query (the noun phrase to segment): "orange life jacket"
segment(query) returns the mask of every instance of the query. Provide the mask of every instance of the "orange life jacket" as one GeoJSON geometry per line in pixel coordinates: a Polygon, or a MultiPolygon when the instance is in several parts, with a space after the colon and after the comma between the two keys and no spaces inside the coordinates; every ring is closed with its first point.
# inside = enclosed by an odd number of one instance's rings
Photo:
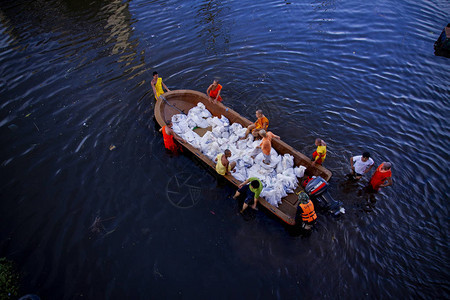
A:
{"type": "Polygon", "coordinates": [[[317,219],[316,212],[315,214],[314,206],[311,200],[309,200],[308,203],[305,204],[301,203],[299,205],[301,208],[303,212],[302,213],[302,219],[303,221],[308,223],[312,222],[317,219]]]}

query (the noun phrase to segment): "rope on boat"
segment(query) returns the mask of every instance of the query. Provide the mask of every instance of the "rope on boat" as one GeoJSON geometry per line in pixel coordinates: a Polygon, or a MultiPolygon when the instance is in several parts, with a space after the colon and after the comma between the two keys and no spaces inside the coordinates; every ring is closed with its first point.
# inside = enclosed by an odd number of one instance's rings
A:
{"type": "Polygon", "coordinates": [[[168,102],[166,98],[162,95],[158,98],[165,100],[163,101],[167,102],[165,103],[172,107],[176,109],[185,115],[187,115],[185,112],[173,105],[168,102]]]}

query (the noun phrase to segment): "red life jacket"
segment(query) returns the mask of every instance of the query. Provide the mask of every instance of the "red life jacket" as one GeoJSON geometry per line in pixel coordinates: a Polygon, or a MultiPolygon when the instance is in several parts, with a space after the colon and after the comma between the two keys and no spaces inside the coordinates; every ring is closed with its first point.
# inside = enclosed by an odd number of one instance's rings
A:
{"type": "Polygon", "coordinates": [[[310,223],[317,219],[316,212],[315,214],[314,206],[311,200],[309,200],[308,203],[305,204],[301,203],[299,205],[301,208],[303,212],[302,213],[302,220],[305,222],[310,223]]]}

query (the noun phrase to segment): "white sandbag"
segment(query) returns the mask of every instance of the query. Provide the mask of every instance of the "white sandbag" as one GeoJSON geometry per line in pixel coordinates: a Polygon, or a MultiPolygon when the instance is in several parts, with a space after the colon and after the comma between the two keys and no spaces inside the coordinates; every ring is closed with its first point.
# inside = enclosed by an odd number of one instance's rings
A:
{"type": "Polygon", "coordinates": [[[197,108],[198,107],[203,110],[207,109],[206,108],[205,106],[202,102],[198,102],[197,104],[197,108]]]}
{"type": "Polygon", "coordinates": [[[230,121],[224,116],[222,114],[220,119],[224,125],[224,126],[228,126],[230,125],[230,121]]]}
{"type": "Polygon", "coordinates": [[[209,127],[209,124],[207,120],[202,118],[201,117],[199,122],[197,122],[197,127],[201,128],[205,128],[209,127]]]}
{"type": "Polygon", "coordinates": [[[216,140],[219,145],[220,146],[226,143],[227,141],[227,139],[221,138],[217,138],[216,140]]]}
{"type": "Polygon", "coordinates": [[[253,164],[254,163],[252,158],[248,155],[246,155],[242,158],[244,163],[247,168],[251,167],[253,164]]]}
{"type": "Polygon", "coordinates": [[[282,174],[288,177],[296,177],[294,171],[294,169],[293,168],[289,168],[285,170],[284,170],[282,174]]]}
{"type": "Polygon", "coordinates": [[[239,139],[239,137],[234,134],[233,134],[229,136],[229,142],[233,144],[237,144],[236,143],[239,139]]]}
{"type": "Polygon", "coordinates": [[[230,136],[229,132],[227,131],[223,131],[222,134],[222,138],[223,138],[228,140],[230,136]]]}
{"type": "Polygon", "coordinates": [[[193,119],[189,118],[187,120],[187,124],[190,129],[192,129],[198,125],[196,123],[193,119]]]}
{"type": "Polygon", "coordinates": [[[299,166],[294,168],[294,172],[296,176],[297,177],[302,178],[304,175],[304,171],[305,173],[306,167],[304,166],[299,166]]]}
{"type": "Polygon", "coordinates": [[[222,127],[225,125],[218,117],[213,117],[210,122],[211,122],[211,125],[213,128],[217,126],[222,127]]]}
{"type": "Polygon", "coordinates": [[[241,131],[243,127],[242,126],[242,125],[238,123],[234,123],[230,125],[230,130],[231,132],[236,134],[237,132],[241,131]]]}
{"type": "Polygon", "coordinates": [[[212,132],[215,138],[220,138],[222,134],[222,131],[221,131],[223,127],[220,127],[218,126],[214,128],[213,127],[212,132]]]}
{"type": "Polygon", "coordinates": [[[171,119],[172,123],[177,123],[179,122],[187,119],[187,116],[183,114],[175,114],[177,115],[173,115],[171,119]]]}
{"type": "Polygon", "coordinates": [[[238,140],[236,144],[238,149],[243,150],[247,149],[247,141],[245,140],[238,140]]]}
{"type": "Polygon", "coordinates": [[[212,117],[212,115],[207,109],[203,109],[200,113],[199,115],[203,118],[207,119],[208,118],[212,117]]]}
{"type": "Polygon", "coordinates": [[[283,157],[283,161],[282,162],[283,166],[283,170],[285,170],[289,168],[293,168],[294,166],[294,158],[293,156],[289,154],[285,154],[283,157]]]}
{"type": "Polygon", "coordinates": [[[233,177],[242,182],[248,179],[247,172],[245,168],[241,168],[235,167],[236,171],[233,173],[231,173],[233,177]]]}
{"type": "Polygon", "coordinates": [[[278,207],[279,201],[277,198],[277,194],[275,189],[272,187],[267,187],[263,189],[260,195],[262,196],[260,197],[264,197],[267,202],[276,207],[278,207]]]}

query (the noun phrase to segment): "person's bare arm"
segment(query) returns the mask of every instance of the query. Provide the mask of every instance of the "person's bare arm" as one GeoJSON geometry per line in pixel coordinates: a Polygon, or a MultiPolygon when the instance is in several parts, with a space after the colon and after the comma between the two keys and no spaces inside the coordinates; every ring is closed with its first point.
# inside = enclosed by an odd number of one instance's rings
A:
{"type": "Polygon", "coordinates": [[[373,163],[370,167],[365,170],[365,173],[367,173],[371,170],[374,165],[373,163]]]}
{"type": "Polygon", "coordinates": [[[152,89],[155,96],[157,95],[155,84],[154,84],[152,80],[151,85],[152,89]]]}
{"type": "Polygon", "coordinates": [[[248,183],[249,183],[249,180],[248,179],[246,180],[237,187],[241,188],[248,183]]]}
{"type": "Polygon", "coordinates": [[[389,177],[387,179],[387,183],[385,184],[380,185],[380,187],[385,187],[389,186],[393,184],[392,179],[393,178],[389,177]]]}

